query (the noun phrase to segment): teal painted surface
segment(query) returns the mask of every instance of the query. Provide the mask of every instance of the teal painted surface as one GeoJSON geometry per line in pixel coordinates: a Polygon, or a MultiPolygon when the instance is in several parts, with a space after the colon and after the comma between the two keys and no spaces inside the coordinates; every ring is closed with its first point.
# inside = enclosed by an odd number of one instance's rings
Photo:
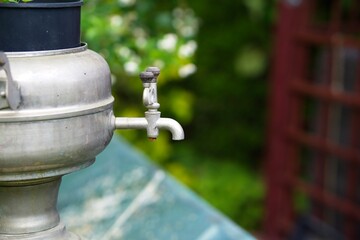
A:
{"type": "Polygon", "coordinates": [[[188,189],[169,176],[121,139],[115,136],[105,151],[99,155],[94,165],[88,168],[64,177],[60,191],[58,205],[62,220],[70,230],[75,232],[90,240],[116,240],[120,239],[141,240],[236,240],[242,239],[246,240],[255,239],[229,220],[188,189]]]}

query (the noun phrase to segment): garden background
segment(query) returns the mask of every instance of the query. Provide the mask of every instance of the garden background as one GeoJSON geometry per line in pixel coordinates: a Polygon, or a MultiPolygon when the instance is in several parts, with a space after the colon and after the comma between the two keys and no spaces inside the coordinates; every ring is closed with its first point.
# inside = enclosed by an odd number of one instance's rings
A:
{"type": "Polygon", "coordinates": [[[112,72],[113,94],[116,100],[114,108],[117,116],[137,117],[143,115],[145,110],[142,104],[142,84],[138,77],[139,73],[149,66],[157,66],[161,68],[158,87],[160,110],[163,116],[171,117],[179,121],[185,128],[186,140],[181,142],[172,142],[168,133],[162,131],[159,138],[153,143],[147,140],[145,131],[117,131],[124,137],[158,164],[248,231],[259,230],[263,214],[264,202],[264,185],[262,174],[264,148],[268,75],[273,35],[273,27],[276,20],[276,0],[252,0],[211,2],[203,0],[192,1],[180,0],[159,0],[155,1],[137,0],[86,0],[82,12],[82,40],[88,43],[89,48],[100,53],[108,62],[112,72]]]}

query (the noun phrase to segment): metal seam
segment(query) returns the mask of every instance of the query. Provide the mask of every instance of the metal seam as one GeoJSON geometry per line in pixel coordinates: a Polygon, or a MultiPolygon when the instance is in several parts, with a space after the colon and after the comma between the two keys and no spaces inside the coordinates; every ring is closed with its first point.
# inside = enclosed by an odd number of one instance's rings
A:
{"type": "Polygon", "coordinates": [[[81,43],[80,47],[62,49],[54,50],[35,51],[15,52],[5,52],[5,53],[8,57],[9,58],[16,58],[31,57],[50,56],[68,54],[82,52],[88,49],[88,47],[87,43],[81,43]]]}
{"type": "Polygon", "coordinates": [[[52,108],[48,110],[33,110],[35,109],[20,111],[0,111],[0,124],[5,122],[8,123],[34,121],[53,120],[67,118],[75,117],[100,112],[108,109],[112,109],[113,101],[114,103],[114,98],[112,97],[104,101],[93,104],[89,104],[81,107],[77,106],[76,108],[73,107],[57,109],[52,108]],[[8,116],[4,114],[8,113],[8,116]],[[1,116],[1,115],[5,115],[6,116],[1,116]]]}

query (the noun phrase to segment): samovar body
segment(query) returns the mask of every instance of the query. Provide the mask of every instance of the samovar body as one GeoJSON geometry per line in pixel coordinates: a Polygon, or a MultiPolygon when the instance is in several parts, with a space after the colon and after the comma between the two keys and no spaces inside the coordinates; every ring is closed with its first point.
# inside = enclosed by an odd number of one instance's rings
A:
{"type": "MultiPolygon", "coordinates": [[[[61,176],[91,165],[95,161],[95,156],[103,150],[111,139],[114,130],[112,109],[113,99],[111,95],[110,70],[104,59],[96,53],[87,49],[86,44],[76,48],[52,51],[18,52],[6,53],[7,59],[5,63],[9,65],[11,77],[4,71],[0,71],[0,78],[4,87],[12,80],[16,85],[21,99],[16,109],[4,108],[0,111],[0,239],[31,239],[30,234],[40,239],[76,239],[75,235],[70,235],[60,223],[56,208],[57,192],[60,184],[61,176]]],[[[1,100],[6,101],[6,97],[1,100]]]]}
{"type": "MultiPolygon", "coordinates": [[[[61,222],[56,206],[59,187],[63,175],[79,170],[92,164],[96,156],[109,144],[115,129],[146,129],[149,138],[155,139],[162,128],[169,130],[172,134],[174,140],[184,139],[184,132],[179,123],[172,119],[160,117],[156,86],[159,69],[151,67],[139,75],[144,85],[143,102],[147,110],[144,117],[135,118],[115,117],[112,110],[114,99],[111,94],[111,74],[108,64],[100,55],[88,49],[86,43],[80,43],[79,17],[81,1],[75,0],[35,0],[27,5],[23,2],[18,5],[0,4],[0,20],[8,21],[4,14],[14,17],[19,16],[30,16],[39,23],[47,18],[51,24],[58,26],[34,30],[35,35],[19,37],[18,30],[2,36],[0,28],[0,239],[37,240],[66,240],[81,239],[80,237],[67,231],[61,222]],[[76,34],[61,41],[64,34],[76,34]],[[31,14],[26,15],[28,7],[31,14]],[[53,37],[56,41],[48,43],[53,37]],[[73,23],[66,18],[73,18],[73,23]],[[28,36],[29,42],[23,41],[28,36]]],[[[18,29],[22,23],[16,22],[18,29]]],[[[12,24],[10,21],[1,24],[12,24]]]]}

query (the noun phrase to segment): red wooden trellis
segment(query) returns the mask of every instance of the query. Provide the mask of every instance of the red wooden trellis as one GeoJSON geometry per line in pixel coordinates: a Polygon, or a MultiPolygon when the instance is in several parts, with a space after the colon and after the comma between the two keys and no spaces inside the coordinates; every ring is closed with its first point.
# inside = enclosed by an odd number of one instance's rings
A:
{"type": "Polygon", "coordinates": [[[267,189],[264,239],[305,239],[311,236],[315,236],[321,239],[360,239],[360,178],[360,15],[360,0],[282,0],[279,4],[279,13],[275,44],[274,61],[271,86],[269,123],[267,145],[266,174],[267,189]],[[300,202],[301,207],[296,207],[296,202],[300,202]]]}

